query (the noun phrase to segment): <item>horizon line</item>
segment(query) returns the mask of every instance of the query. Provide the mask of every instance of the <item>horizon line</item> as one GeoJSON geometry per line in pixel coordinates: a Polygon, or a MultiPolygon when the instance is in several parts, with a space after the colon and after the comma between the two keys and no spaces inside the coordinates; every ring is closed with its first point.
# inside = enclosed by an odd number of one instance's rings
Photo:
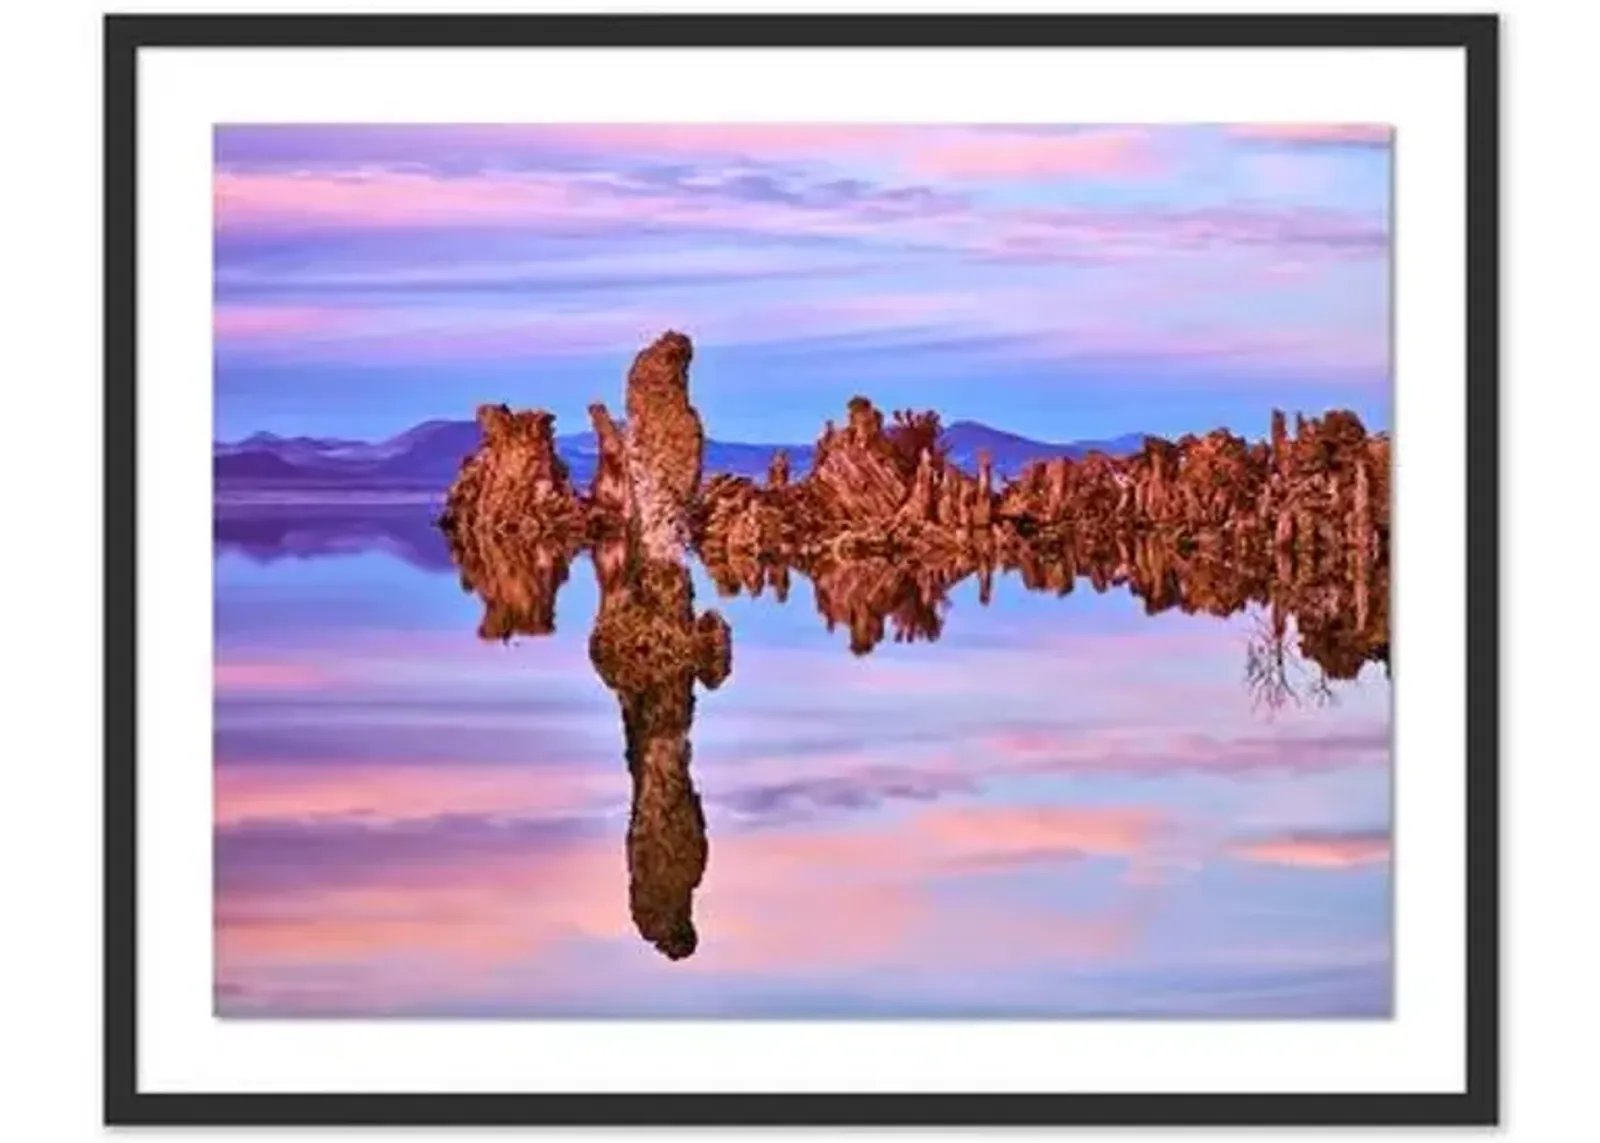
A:
{"type": "MultiPolygon", "coordinates": [[[[1239,433],[1229,425],[1219,424],[1203,431],[1191,430],[1169,437],[1149,430],[1133,429],[1111,434],[1100,434],[1063,440],[1046,440],[970,418],[962,418],[941,427],[944,433],[961,426],[972,426],[1042,445],[1069,446],[1088,442],[1115,441],[1132,436],[1153,437],[1166,440],[1178,440],[1184,435],[1200,436],[1221,429],[1248,439],[1264,438],[1267,434],[1239,433]]],[[[425,426],[474,423],[474,418],[427,417],[383,437],[356,437],[335,433],[323,434],[310,430],[288,434],[266,430],[256,430],[231,440],[214,436],[213,445],[237,447],[256,437],[268,437],[278,440],[309,439],[327,439],[370,445],[384,443],[425,426]]],[[[706,432],[706,443],[755,447],[815,447],[816,442],[725,440],[706,432]]],[[[1286,417],[1302,416],[1312,418],[1324,416],[1333,411],[1340,411],[1359,416],[1354,410],[1331,405],[1315,413],[1302,410],[1281,409],[1286,417]]],[[[595,435],[591,427],[576,432],[554,433],[556,440],[595,435]]],[[[1389,428],[1369,428],[1369,432],[1388,434],[1389,428]]],[[[1268,423],[1272,412],[1280,410],[1275,406],[1267,411],[1268,423]]]]}

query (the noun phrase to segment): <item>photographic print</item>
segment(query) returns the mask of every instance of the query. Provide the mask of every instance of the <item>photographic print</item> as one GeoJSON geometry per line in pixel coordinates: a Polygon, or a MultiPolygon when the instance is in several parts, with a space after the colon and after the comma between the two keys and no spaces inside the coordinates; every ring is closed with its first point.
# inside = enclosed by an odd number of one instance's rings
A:
{"type": "Polygon", "coordinates": [[[1358,1125],[1495,1123],[1498,1112],[1497,635],[1498,53],[1495,16],[421,15],[113,16],[105,20],[105,1116],[107,1123],[281,1125],[1358,1125]]]}
{"type": "Polygon", "coordinates": [[[214,1011],[219,1017],[1386,1018],[1393,1012],[1390,651],[1392,131],[1386,122],[410,124],[217,123],[212,131],[214,404],[214,1011]]]}

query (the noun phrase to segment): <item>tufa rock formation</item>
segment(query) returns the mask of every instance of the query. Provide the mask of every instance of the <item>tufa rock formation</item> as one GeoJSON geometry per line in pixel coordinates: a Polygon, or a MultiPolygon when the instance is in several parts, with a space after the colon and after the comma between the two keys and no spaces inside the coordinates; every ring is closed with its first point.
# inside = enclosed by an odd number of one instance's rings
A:
{"type": "Polygon", "coordinates": [[[440,524],[447,533],[467,544],[488,536],[564,536],[575,532],[580,519],[567,468],[554,449],[553,415],[543,411],[513,412],[503,405],[484,405],[478,409],[476,418],[483,435],[478,449],[466,459],[449,491],[440,524]]]}
{"type": "Polygon", "coordinates": [[[653,559],[679,560],[687,553],[690,540],[690,518],[699,488],[704,438],[700,417],[688,400],[688,367],[693,353],[688,337],[668,331],[637,356],[628,374],[626,393],[627,425],[623,455],[631,501],[630,518],[646,555],[653,559]]]}
{"type": "Polygon", "coordinates": [[[938,414],[899,411],[889,421],[862,396],[850,401],[843,429],[827,423],[808,473],[797,480],[784,453],[775,454],[764,482],[717,474],[701,487],[704,433],[688,394],[689,339],[669,331],[638,355],[627,376],[625,424],[615,423],[603,404],[590,405],[600,459],[588,492],[574,490],[555,448],[551,414],[482,406],[483,442],[462,464],[440,521],[465,586],[484,599],[483,639],[545,634],[554,629],[556,596],[576,555],[587,549],[600,582],[601,604],[590,639],[590,661],[619,701],[632,800],[626,847],[631,914],[641,935],[673,960],[690,955],[698,944],[691,904],[708,859],[704,817],[690,772],[695,683],[716,689],[731,671],[731,632],[716,611],[696,615],[686,554],[697,553],[720,593],[789,596],[795,574],[810,580],[823,622],[847,628],[852,653],[865,655],[887,637],[906,642],[939,638],[954,585],[976,576],[979,603],[988,604],[995,575],[1012,573],[1027,590],[1067,594],[1082,580],[1096,591],[1130,590],[1151,614],[1173,608],[1223,617],[1251,607],[1261,618],[1246,654],[1246,685],[1267,706],[1328,696],[1330,680],[1352,679],[1368,662],[1388,664],[1390,443],[1346,411],[1293,422],[1274,411],[1268,441],[1252,443],[1222,430],[1170,442],[1150,437],[1134,455],[1039,460],[997,488],[988,456],[971,475],[950,462],[941,447],[938,414]]]}
{"type": "Polygon", "coordinates": [[[575,493],[555,452],[549,413],[512,413],[500,406],[479,410],[484,442],[462,465],[441,520],[467,588],[482,596],[487,612],[478,632],[483,639],[545,634],[554,629],[554,599],[573,555],[589,547],[602,598],[590,639],[590,661],[620,702],[632,800],[626,846],[631,914],[641,935],[674,960],[690,955],[697,946],[691,902],[709,856],[703,814],[690,773],[694,684],[717,688],[731,671],[731,638],[727,625],[715,611],[695,615],[687,554],[699,491],[704,432],[687,395],[687,369],[692,353],[688,338],[668,332],[636,358],[626,384],[627,425],[616,426],[603,404],[589,406],[601,457],[587,497],[575,493]]]}
{"type": "Polygon", "coordinates": [[[487,607],[480,631],[484,638],[507,639],[514,634],[541,635],[553,630],[555,593],[566,578],[569,561],[579,548],[584,516],[571,488],[566,467],[554,450],[553,417],[543,411],[513,413],[503,405],[484,405],[476,415],[484,436],[478,449],[464,461],[439,520],[466,588],[478,592],[487,607]]]}
{"type": "Polygon", "coordinates": [[[1180,546],[1238,546],[1346,553],[1369,561],[1386,557],[1388,539],[1389,447],[1386,435],[1368,435],[1354,414],[1333,411],[1320,420],[1299,420],[1293,437],[1276,418],[1273,443],[1251,443],[1224,430],[1171,442],[1149,437],[1139,452],[1119,458],[1093,452],[1081,460],[1061,457],[1035,462],[998,489],[987,456],[972,476],[950,463],[939,448],[937,415],[897,413],[891,426],[864,398],[855,398],[844,430],[828,426],[818,444],[813,469],[799,482],[769,480],[764,488],[740,478],[716,477],[709,483],[698,513],[697,546],[704,551],[803,563],[828,551],[840,556],[905,554],[942,561],[958,553],[980,563],[1018,545],[1089,544],[1102,537],[1157,534],[1180,546]]]}
{"type": "Polygon", "coordinates": [[[1083,577],[1098,590],[1124,583],[1154,610],[1177,605],[1223,614],[1251,601],[1299,616],[1302,643],[1335,678],[1347,677],[1371,658],[1386,658],[1391,444],[1385,434],[1369,434],[1354,413],[1333,411],[1319,419],[1273,413],[1268,441],[1250,442],[1224,430],[1168,441],[1152,437],[1133,455],[1037,460],[997,488],[987,456],[970,475],[945,457],[938,414],[899,410],[888,420],[863,396],[850,400],[842,428],[827,422],[809,472],[797,480],[784,453],[774,455],[764,484],[724,473],[700,487],[705,435],[688,395],[689,338],[668,331],[636,356],[626,378],[627,423],[617,425],[601,403],[589,407],[599,446],[598,470],[586,495],[572,489],[554,447],[550,414],[482,407],[483,443],[462,465],[441,520],[464,579],[486,599],[485,637],[541,633],[554,622],[551,601],[573,555],[587,544],[598,559],[627,567],[679,563],[693,549],[723,594],[764,592],[787,598],[794,572],[813,580],[824,619],[850,628],[852,647],[862,653],[884,637],[888,620],[897,639],[935,639],[947,586],[973,574],[986,603],[995,572],[1015,571],[1030,590],[1069,591],[1083,577]]]}
{"type": "Polygon", "coordinates": [[[594,403],[588,407],[597,441],[598,460],[589,495],[588,510],[597,521],[626,521],[631,514],[628,477],[623,432],[615,425],[604,404],[594,403]]]}

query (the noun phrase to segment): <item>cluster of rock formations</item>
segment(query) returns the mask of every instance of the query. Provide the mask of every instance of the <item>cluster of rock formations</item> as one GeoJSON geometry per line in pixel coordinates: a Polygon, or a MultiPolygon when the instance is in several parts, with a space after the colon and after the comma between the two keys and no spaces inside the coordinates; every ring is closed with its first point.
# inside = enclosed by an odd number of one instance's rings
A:
{"type": "Polygon", "coordinates": [[[898,641],[937,638],[951,587],[969,576],[977,576],[980,602],[988,603],[995,573],[1016,572],[1027,589],[1067,594],[1081,578],[1100,590],[1122,586],[1144,600],[1150,614],[1173,607],[1225,616],[1254,603],[1297,619],[1301,651],[1336,679],[1354,678],[1364,661],[1388,661],[1389,438],[1367,432],[1353,413],[1334,411],[1319,419],[1296,417],[1292,435],[1282,413],[1273,413],[1271,440],[1254,444],[1223,430],[1172,442],[1150,437],[1139,452],[1119,458],[1093,452],[1081,460],[1059,457],[1030,464],[1015,479],[997,483],[986,456],[971,475],[944,458],[936,414],[897,413],[889,425],[869,401],[855,399],[843,429],[825,428],[812,471],[797,484],[778,471],[763,486],[741,477],[715,476],[706,488],[698,514],[697,549],[721,591],[758,593],[770,587],[785,599],[792,571],[811,579],[825,621],[848,626],[852,649],[863,654],[884,638],[886,619],[898,641]]]}
{"type": "Polygon", "coordinates": [[[1149,437],[1140,451],[1126,456],[1059,457],[1030,464],[1014,480],[996,480],[986,456],[970,474],[945,459],[937,414],[897,412],[890,422],[865,398],[852,399],[844,426],[826,425],[810,471],[797,481],[780,451],[764,483],[722,473],[700,486],[704,432],[687,395],[689,339],[670,332],[640,354],[628,376],[628,421],[620,428],[601,404],[591,406],[600,460],[590,489],[574,489],[555,450],[551,415],[487,406],[478,412],[485,440],[454,482],[442,522],[464,569],[490,560],[495,549],[557,542],[579,547],[634,526],[637,539],[654,558],[677,559],[692,549],[709,565],[728,565],[742,582],[777,565],[825,575],[830,562],[882,557],[993,572],[1040,563],[1098,566],[1115,553],[1153,547],[1240,565],[1266,563],[1303,579],[1308,568],[1356,576],[1386,561],[1389,529],[1389,437],[1368,433],[1353,413],[1334,411],[1317,420],[1296,417],[1292,434],[1282,413],[1273,413],[1271,440],[1252,442],[1222,430],[1172,441],[1149,437]]]}
{"type": "Polygon", "coordinates": [[[1139,452],[1119,458],[1093,452],[1081,460],[1059,457],[1030,464],[1014,479],[998,484],[984,455],[973,475],[950,463],[939,450],[937,415],[898,414],[890,426],[867,400],[856,398],[844,430],[825,429],[812,472],[797,484],[784,479],[761,486],[743,477],[718,476],[709,483],[699,511],[698,548],[738,559],[783,560],[789,563],[877,555],[1019,567],[1026,556],[1065,547],[1101,549],[1155,536],[1181,550],[1200,549],[1220,556],[1288,552],[1297,560],[1326,560],[1336,553],[1370,563],[1387,550],[1389,445],[1386,434],[1368,434],[1354,414],[1334,411],[1319,419],[1296,418],[1295,435],[1289,436],[1282,413],[1274,413],[1272,441],[1251,443],[1224,430],[1172,442],[1150,437],[1139,452]]]}
{"type": "Polygon", "coordinates": [[[625,423],[617,424],[602,403],[589,406],[600,458],[589,489],[575,489],[555,448],[552,415],[484,405],[477,414],[484,440],[462,466],[439,519],[465,586],[485,601],[480,636],[494,640],[553,631],[556,596],[575,557],[590,552],[602,599],[590,643],[591,661],[620,702],[633,799],[627,843],[631,908],[639,932],[671,958],[689,955],[696,946],[691,900],[708,860],[704,820],[689,772],[695,682],[715,689],[731,671],[731,632],[714,610],[696,615],[688,557],[697,554],[720,593],[788,596],[796,573],[810,580],[823,620],[848,629],[852,651],[864,655],[888,636],[904,642],[939,638],[952,589],[974,576],[979,602],[988,603],[996,573],[1013,573],[1028,590],[1067,594],[1082,580],[1097,590],[1128,589],[1153,613],[1172,608],[1223,616],[1254,606],[1266,617],[1246,670],[1251,684],[1273,701],[1292,691],[1286,668],[1293,648],[1328,679],[1353,679],[1367,662],[1388,663],[1389,440],[1344,411],[1288,423],[1275,411],[1269,441],[1251,442],[1222,430],[1170,442],[1150,437],[1136,454],[1036,461],[1011,480],[998,481],[986,456],[970,474],[945,457],[937,414],[898,411],[888,420],[864,397],[851,400],[843,426],[827,423],[808,473],[796,480],[780,451],[763,482],[721,473],[702,483],[704,432],[687,390],[692,347],[684,335],[669,331],[637,356],[627,377],[625,423]]]}

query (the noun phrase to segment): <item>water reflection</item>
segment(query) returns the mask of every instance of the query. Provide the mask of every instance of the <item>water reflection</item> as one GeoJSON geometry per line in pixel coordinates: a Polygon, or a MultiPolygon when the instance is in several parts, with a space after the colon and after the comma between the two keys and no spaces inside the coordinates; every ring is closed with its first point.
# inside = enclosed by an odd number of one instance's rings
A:
{"type": "MultiPolygon", "coordinates": [[[[628,571],[626,546],[606,539],[570,549],[507,538],[473,568],[486,596],[460,591],[461,568],[423,572],[391,538],[412,527],[375,519],[307,547],[311,512],[289,529],[264,519],[248,549],[219,539],[215,678],[217,1011],[224,1016],[872,1016],[1381,1015],[1389,1012],[1389,687],[1378,664],[1347,685],[1302,653],[1319,598],[1308,565],[1290,591],[1271,569],[1256,575],[1283,604],[1276,645],[1271,606],[1253,602],[1229,619],[1149,606],[1082,556],[1065,598],[1060,559],[1038,549],[1009,568],[853,559],[751,568],[693,557],[660,588],[628,571]],[[738,642],[736,671],[712,694],[692,669],[695,621],[715,606],[738,642]],[[1254,712],[1244,670],[1256,644],[1273,653],[1301,704],[1254,712]],[[626,638],[591,640],[603,609],[611,633],[640,630],[677,653],[601,675],[626,638]],[[936,617],[939,640],[895,643],[898,617],[936,617]],[[697,933],[693,955],[670,961],[655,941],[683,950],[690,923],[697,933]],[[853,620],[871,653],[848,653],[853,620]],[[1339,696],[1336,706],[1315,705],[1314,683],[1339,696]]],[[[1370,616],[1362,642],[1335,624],[1328,640],[1356,654],[1381,648],[1382,623],[1370,616]]],[[[1167,594],[1202,601],[1199,579],[1188,573],[1167,594]]],[[[1353,583],[1325,585],[1353,605],[1353,583]]]]}
{"type": "MultiPolygon", "coordinates": [[[[711,558],[704,567],[720,595],[789,601],[797,578],[811,582],[817,611],[829,631],[844,627],[854,656],[867,655],[887,638],[897,643],[934,642],[943,634],[953,589],[975,577],[979,603],[989,605],[997,577],[1011,577],[1031,592],[1065,597],[1076,590],[1129,593],[1152,615],[1173,609],[1221,618],[1249,610],[1256,616],[1241,675],[1256,704],[1275,710],[1290,704],[1331,701],[1335,683],[1355,679],[1366,663],[1388,664],[1388,564],[1338,552],[1320,557],[1280,549],[1268,555],[1138,536],[1118,543],[1026,545],[990,561],[821,556],[789,562],[711,558]]],[[[732,630],[717,611],[696,612],[691,571],[685,560],[652,559],[622,537],[568,543],[512,536],[493,538],[459,554],[462,586],[478,595],[485,608],[477,633],[489,641],[554,633],[558,598],[573,561],[586,552],[595,570],[601,600],[589,641],[589,661],[619,702],[632,795],[626,844],[630,911],[638,934],[672,960],[691,956],[698,944],[692,901],[709,861],[705,819],[691,772],[695,684],[716,690],[732,672],[732,630]]]]}
{"type": "Polygon", "coordinates": [[[1014,573],[1028,591],[1066,596],[1082,582],[1097,592],[1124,590],[1142,601],[1148,616],[1171,610],[1222,618],[1255,606],[1270,614],[1251,653],[1250,675],[1267,688],[1270,675],[1281,686],[1295,654],[1317,667],[1325,680],[1353,680],[1367,661],[1388,665],[1387,563],[1359,560],[1299,558],[1287,550],[1259,559],[1247,551],[1224,552],[1149,535],[1106,547],[1023,547],[1009,560],[980,563],[953,559],[936,562],[880,557],[853,559],[822,558],[802,566],[724,560],[707,566],[721,594],[760,596],[769,588],[780,603],[789,596],[791,572],[800,572],[814,583],[817,609],[830,630],[844,625],[854,654],[866,654],[891,634],[894,642],[936,641],[942,632],[952,589],[975,576],[980,604],[989,604],[996,574],[1014,573]]]}
{"type": "Polygon", "coordinates": [[[723,682],[731,668],[731,641],[727,624],[714,610],[695,617],[690,573],[683,563],[648,559],[617,541],[594,563],[602,595],[589,647],[595,670],[620,701],[632,795],[626,848],[631,916],[641,935],[672,960],[693,954],[698,942],[692,916],[692,899],[707,864],[706,822],[690,773],[695,681],[713,690],[723,682]]]}
{"type": "Polygon", "coordinates": [[[973,477],[944,459],[932,414],[881,415],[863,398],[851,402],[848,426],[827,430],[802,481],[776,461],[764,485],[724,473],[702,483],[703,431],[687,395],[688,340],[666,334],[629,369],[624,425],[591,408],[601,456],[587,494],[572,484],[546,412],[481,407],[482,447],[463,463],[433,530],[416,534],[426,512],[373,514],[329,503],[217,508],[216,908],[219,1013],[832,1015],[1379,1014],[1390,1010],[1387,686],[1365,664],[1388,665],[1387,438],[1336,412],[1253,444],[1222,431],[1129,454],[1035,463],[997,489],[986,456],[973,477]],[[619,751],[631,778],[629,818],[620,822],[619,751]],[[698,699],[721,685],[710,716],[694,727],[698,699]],[[694,597],[718,594],[731,624],[694,597]]]}
{"type": "Polygon", "coordinates": [[[220,502],[216,505],[213,524],[214,547],[218,555],[236,554],[263,566],[287,561],[305,561],[385,551],[421,572],[450,571],[454,566],[450,545],[431,521],[429,502],[353,503],[335,500],[323,503],[299,501],[277,504],[270,502],[220,502]]]}

